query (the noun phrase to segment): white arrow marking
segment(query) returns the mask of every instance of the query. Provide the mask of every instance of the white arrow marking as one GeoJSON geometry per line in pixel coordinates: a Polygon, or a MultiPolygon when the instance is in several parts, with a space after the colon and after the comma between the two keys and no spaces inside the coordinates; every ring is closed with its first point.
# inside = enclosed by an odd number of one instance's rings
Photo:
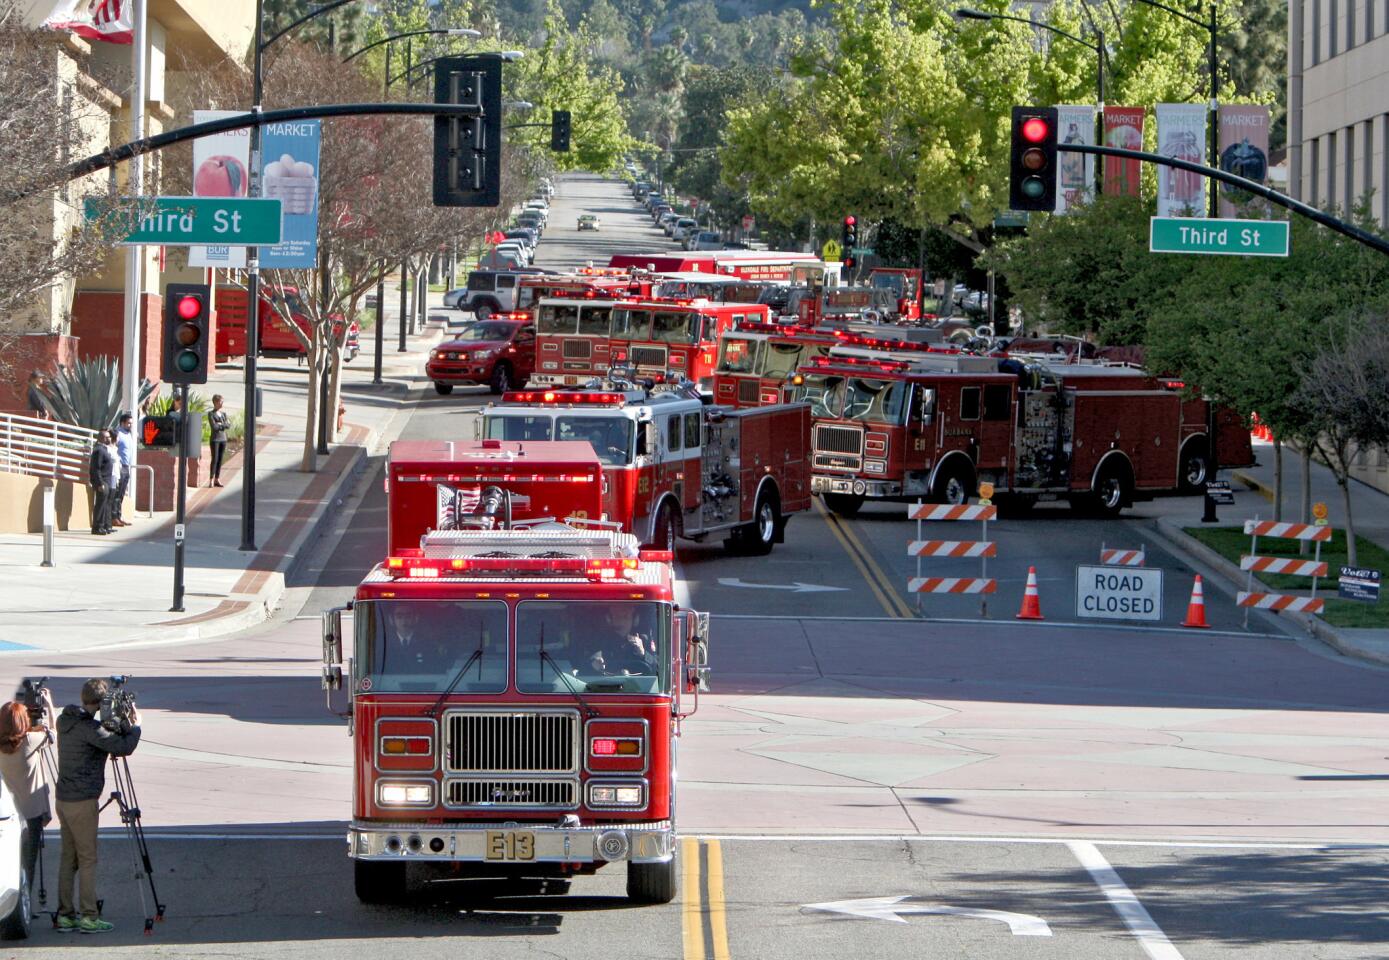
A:
{"type": "Polygon", "coordinates": [[[740,588],[787,591],[799,593],[828,592],[844,592],[849,588],[794,582],[790,585],[746,583],[739,578],[719,578],[718,582],[721,586],[740,588]]]}
{"type": "Polygon", "coordinates": [[[1043,919],[1037,916],[1010,912],[923,903],[909,896],[859,899],[803,905],[802,909],[841,914],[854,917],[907,923],[901,914],[948,915],[1007,923],[1014,936],[1052,936],[1051,930],[1043,919]]]}

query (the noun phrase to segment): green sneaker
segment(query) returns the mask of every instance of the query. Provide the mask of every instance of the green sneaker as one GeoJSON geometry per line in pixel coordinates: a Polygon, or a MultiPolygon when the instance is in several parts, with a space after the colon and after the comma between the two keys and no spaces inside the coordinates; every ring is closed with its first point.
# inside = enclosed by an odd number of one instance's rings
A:
{"type": "Polygon", "coordinates": [[[65,915],[59,915],[56,920],[55,925],[56,931],[60,933],[69,933],[76,932],[79,924],[77,918],[65,915]]]}
{"type": "Polygon", "coordinates": [[[83,917],[77,924],[77,929],[79,933],[87,934],[107,932],[113,929],[113,924],[98,918],[83,917]]]}

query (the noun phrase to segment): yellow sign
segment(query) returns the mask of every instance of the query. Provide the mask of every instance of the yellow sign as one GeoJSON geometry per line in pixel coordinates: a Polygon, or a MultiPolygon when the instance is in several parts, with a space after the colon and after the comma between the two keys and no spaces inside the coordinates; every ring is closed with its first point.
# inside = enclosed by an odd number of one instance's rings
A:
{"type": "Polygon", "coordinates": [[[989,500],[993,497],[995,490],[994,484],[985,480],[978,485],[978,491],[981,502],[989,500]]]}
{"type": "Polygon", "coordinates": [[[1328,508],[1326,502],[1315,502],[1312,507],[1312,515],[1318,520],[1325,520],[1328,515],[1328,508]]]}
{"type": "Polygon", "coordinates": [[[831,239],[827,239],[822,247],[822,259],[828,262],[841,260],[842,249],[838,241],[831,239]]]}
{"type": "Polygon", "coordinates": [[[978,502],[978,506],[992,506],[992,500],[988,498],[980,498],[978,502]]]}

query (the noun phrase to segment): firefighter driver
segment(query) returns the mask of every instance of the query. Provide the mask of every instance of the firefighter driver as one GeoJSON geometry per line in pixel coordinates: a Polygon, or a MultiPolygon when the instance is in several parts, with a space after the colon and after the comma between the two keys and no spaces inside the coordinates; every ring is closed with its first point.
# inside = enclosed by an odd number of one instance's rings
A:
{"type": "Polygon", "coordinates": [[[578,641],[579,665],[575,673],[592,673],[605,676],[628,676],[649,675],[657,673],[654,634],[649,624],[643,624],[638,605],[630,603],[616,603],[604,606],[602,613],[578,641]]]}

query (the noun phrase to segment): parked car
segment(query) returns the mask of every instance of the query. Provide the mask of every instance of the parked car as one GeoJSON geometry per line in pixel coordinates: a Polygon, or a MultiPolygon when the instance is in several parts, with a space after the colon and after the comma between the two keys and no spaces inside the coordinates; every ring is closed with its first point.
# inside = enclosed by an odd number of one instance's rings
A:
{"type": "Polygon", "coordinates": [[[455,300],[456,309],[472,311],[479,320],[485,320],[493,314],[513,311],[516,307],[516,291],[520,276],[540,274],[545,271],[529,269],[478,269],[469,274],[466,285],[455,300]]]}
{"type": "Polygon", "coordinates": [[[502,394],[514,384],[523,384],[534,371],[536,349],[535,326],[528,321],[508,319],[490,319],[472,324],[457,337],[440,344],[431,351],[426,366],[426,374],[433,381],[436,392],[441,395],[450,394],[455,386],[487,384],[493,394],[502,394]]]}
{"type": "Polygon", "coordinates": [[[669,213],[673,212],[671,207],[667,204],[660,204],[652,207],[651,214],[653,222],[659,224],[661,217],[669,213]]]}
{"type": "Polygon", "coordinates": [[[598,231],[600,227],[600,220],[596,215],[588,214],[578,216],[577,225],[577,230],[581,231],[586,230],[591,230],[598,231]]]}
{"type": "Polygon", "coordinates": [[[0,782],[0,936],[12,940],[28,938],[31,930],[32,910],[29,877],[23,861],[24,836],[27,822],[17,813],[10,791],[0,782]]]}
{"type": "Polygon", "coordinates": [[[542,235],[546,224],[545,218],[537,211],[532,211],[519,215],[514,222],[515,226],[534,230],[537,235],[537,239],[542,235]]]}
{"type": "Polygon", "coordinates": [[[538,244],[539,237],[534,229],[527,227],[515,227],[504,232],[504,239],[509,240],[514,240],[522,242],[529,247],[533,256],[538,244]]]}
{"type": "Polygon", "coordinates": [[[711,251],[724,249],[725,245],[717,231],[700,231],[693,234],[687,242],[687,249],[694,251],[711,251]]]}
{"type": "Polygon", "coordinates": [[[516,270],[525,268],[529,266],[529,262],[521,251],[515,248],[499,249],[494,248],[479,256],[478,267],[483,269],[502,270],[516,270]]]}
{"type": "Polygon", "coordinates": [[[676,219],[669,229],[670,236],[675,240],[683,243],[686,235],[692,232],[697,232],[698,228],[698,222],[692,218],[685,217],[681,217],[676,219]]]}
{"type": "Polygon", "coordinates": [[[667,211],[658,219],[657,224],[662,230],[667,237],[671,237],[676,223],[681,217],[673,211],[667,211]]]}
{"type": "Polygon", "coordinates": [[[510,252],[514,252],[521,258],[523,266],[529,266],[534,256],[533,252],[529,246],[521,241],[508,240],[497,244],[493,249],[494,253],[500,254],[510,252]]]}

